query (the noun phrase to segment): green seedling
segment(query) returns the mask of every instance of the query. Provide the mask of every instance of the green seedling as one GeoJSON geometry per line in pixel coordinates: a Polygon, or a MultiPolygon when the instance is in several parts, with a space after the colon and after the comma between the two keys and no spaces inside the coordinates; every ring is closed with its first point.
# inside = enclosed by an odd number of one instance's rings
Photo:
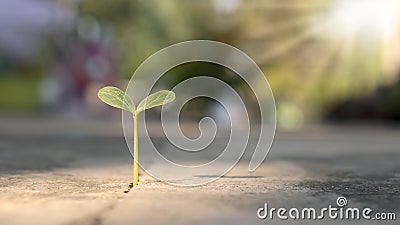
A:
{"type": "Polygon", "coordinates": [[[134,122],[134,134],[133,173],[133,179],[132,186],[138,185],[139,178],[138,167],[138,117],[141,112],[154,107],[163,105],[172,102],[175,98],[175,93],[171,91],[165,90],[160,91],[152,94],[143,99],[136,108],[134,103],[128,95],[118,88],[110,86],[107,86],[100,89],[98,93],[98,97],[105,103],[116,108],[128,111],[132,114],[134,122]]]}

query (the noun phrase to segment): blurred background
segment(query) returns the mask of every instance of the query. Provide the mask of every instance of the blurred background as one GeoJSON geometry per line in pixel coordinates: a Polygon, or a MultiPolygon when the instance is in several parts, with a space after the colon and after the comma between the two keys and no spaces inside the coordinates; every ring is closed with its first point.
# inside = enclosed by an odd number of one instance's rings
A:
{"type": "MultiPolygon", "coordinates": [[[[325,123],[345,121],[372,122],[399,121],[400,115],[400,0],[268,0],[207,0],[203,1],[185,0],[116,0],[99,2],[95,0],[3,0],[0,9],[0,118],[21,117],[100,119],[120,116],[120,111],[109,109],[96,98],[97,90],[104,85],[111,84],[124,88],[136,68],[150,55],[163,48],[178,42],[195,39],[206,39],[224,42],[239,48],[255,60],[267,77],[275,96],[277,106],[278,126],[285,129],[294,129],[309,123],[325,123]]],[[[193,63],[173,69],[169,78],[164,80],[166,86],[171,86],[189,77],[201,74],[217,74],[232,85],[246,99],[251,113],[254,99],[241,79],[216,65],[193,63]]],[[[188,105],[183,112],[188,118],[196,118],[212,110],[213,104],[200,99],[200,103],[188,105]]]]}

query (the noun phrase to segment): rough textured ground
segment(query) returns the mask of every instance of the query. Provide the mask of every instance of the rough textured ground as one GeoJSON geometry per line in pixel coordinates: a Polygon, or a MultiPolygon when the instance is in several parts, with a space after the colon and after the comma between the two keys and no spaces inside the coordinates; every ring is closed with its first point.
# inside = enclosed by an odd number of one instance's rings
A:
{"type": "MultiPolygon", "coordinates": [[[[155,180],[142,172],[139,186],[124,194],[131,177],[131,160],[119,127],[115,124],[63,123],[46,120],[49,124],[40,121],[28,119],[20,122],[1,121],[0,136],[0,225],[37,224],[43,225],[50,224],[66,225],[73,224],[85,225],[116,224],[294,224],[314,224],[309,221],[299,221],[259,220],[256,216],[256,210],[267,202],[271,207],[325,207],[330,204],[334,204],[338,196],[346,196],[351,206],[370,207],[377,211],[394,211],[400,217],[400,132],[397,128],[348,126],[333,127],[321,126],[290,132],[278,132],[272,150],[261,168],[254,173],[247,173],[247,165],[244,161],[228,174],[217,181],[200,187],[186,188],[171,186],[155,180]]],[[[395,221],[336,221],[330,220],[314,221],[315,224],[398,224],[399,218],[395,221]]]]}

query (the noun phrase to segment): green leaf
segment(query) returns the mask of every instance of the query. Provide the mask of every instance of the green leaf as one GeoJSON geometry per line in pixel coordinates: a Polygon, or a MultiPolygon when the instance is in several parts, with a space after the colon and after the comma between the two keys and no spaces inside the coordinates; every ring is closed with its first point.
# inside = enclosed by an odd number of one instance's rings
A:
{"type": "Polygon", "coordinates": [[[105,103],[111,106],[129,111],[133,113],[135,112],[135,106],[131,98],[127,95],[121,90],[119,88],[110,86],[108,86],[101,88],[98,92],[98,97],[105,103]]]}
{"type": "Polygon", "coordinates": [[[159,106],[172,102],[175,98],[175,93],[171,91],[166,90],[162,90],[162,91],[157,92],[150,95],[144,99],[140,102],[136,111],[136,113],[140,113],[140,112],[154,107],[159,106]]]}

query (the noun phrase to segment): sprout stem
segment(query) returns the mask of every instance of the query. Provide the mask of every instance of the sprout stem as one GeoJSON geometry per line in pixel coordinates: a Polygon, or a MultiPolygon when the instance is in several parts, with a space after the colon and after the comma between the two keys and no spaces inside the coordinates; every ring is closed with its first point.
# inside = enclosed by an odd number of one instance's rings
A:
{"type": "Polygon", "coordinates": [[[133,117],[134,119],[134,144],[133,163],[133,186],[138,185],[139,178],[138,158],[138,115],[135,113],[133,117]]]}

